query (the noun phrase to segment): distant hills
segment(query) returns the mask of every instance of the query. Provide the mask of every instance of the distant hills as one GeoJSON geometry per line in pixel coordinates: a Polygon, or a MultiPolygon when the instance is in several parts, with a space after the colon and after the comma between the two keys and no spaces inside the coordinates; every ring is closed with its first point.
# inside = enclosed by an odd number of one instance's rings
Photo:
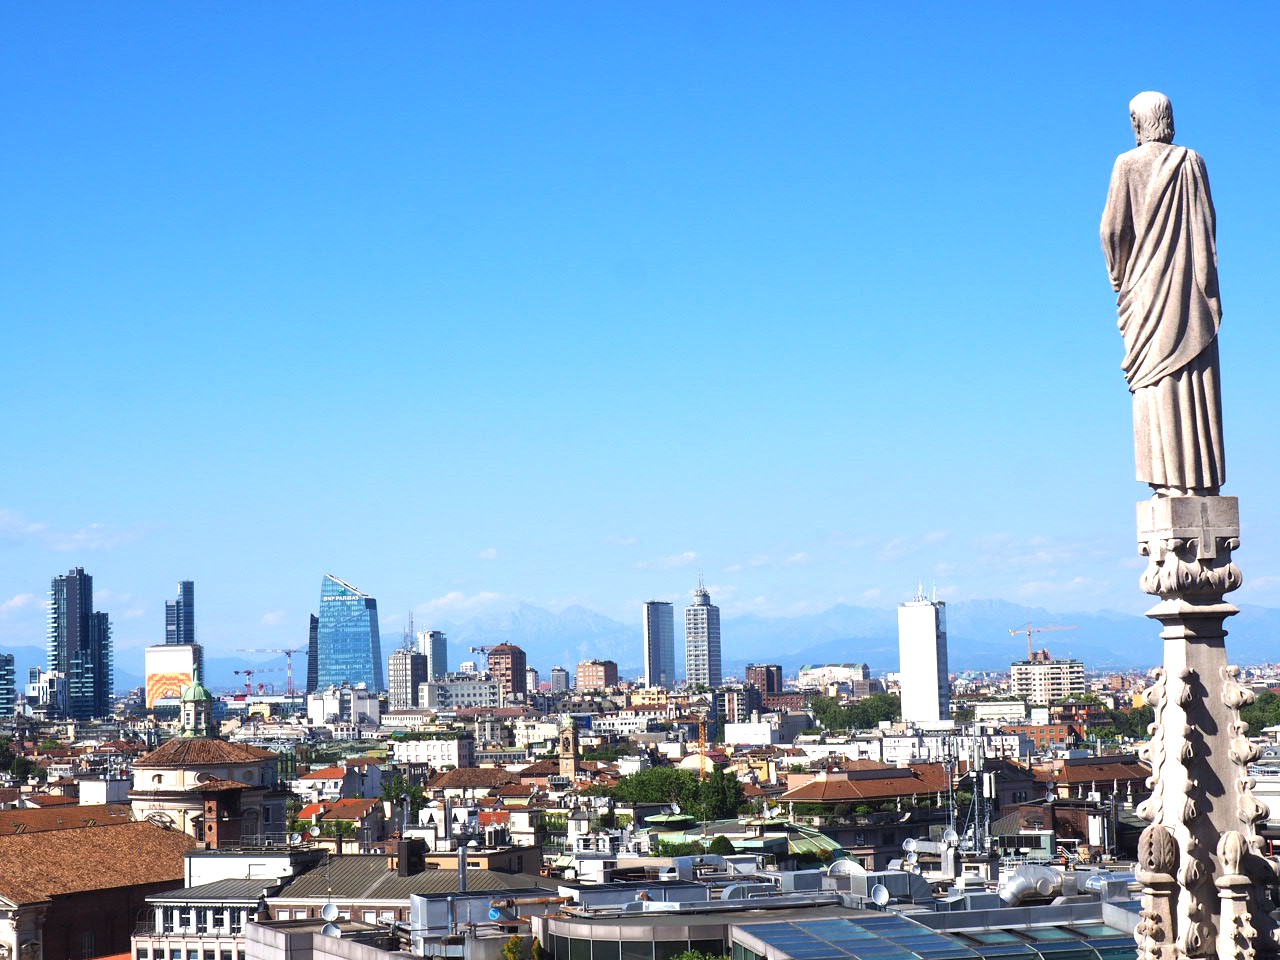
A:
{"type": "MultiPolygon", "coordinates": [[[[1011,661],[1025,656],[1025,639],[1007,633],[1020,625],[1073,625],[1078,629],[1037,635],[1035,647],[1048,647],[1055,656],[1078,658],[1095,670],[1150,667],[1160,661],[1163,652],[1157,624],[1141,616],[1106,611],[1089,613],[1053,611],[997,600],[975,600],[947,604],[950,670],[1007,670],[1011,661]]],[[[780,662],[789,676],[805,663],[864,661],[877,673],[898,670],[896,609],[838,605],[818,614],[786,618],[771,618],[748,615],[726,619],[721,626],[725,676],[740,676],[749,662],[780,662]]],[[[639,624],[626,624],[579,606],[556,611],[522,603],[485,612],[465,620],[437,624],[448,634],[451,668],[466,660],[484,661],[470,648],[508,642],[525,649],[529,662],[546,680],[553,665],[561,665],[572,671],[580,660],[594,658],[617,660],[624,678],[642,674],[642,632],[639,624]]],[[[1246,605],[1229,622],[1229,653],[1233,662],[1256,663],[1280,659],[1280,609],[1246,605]]],[[[206,652],[207,682],[218,691],[242,687],[233,671],[247,665],[284,667],[284,657],[252,661],[206,652]]],[[[116,652],[116,686],[120,691],[143,683],[142,651],[131,649],[116,652]]],[[[45,665],[44,648],[14,647],[17,683],[24,684],[28,667],[45,665]]],[[[295,662],[295,683],[305,680],[305,661],[299,656],[295,662]]],[[[390,655],[399,637],[383,637],[384,655],[390,655]]],[[[269,674],[278,690],[284,687],[283,672],[269,674]]],[[[683,658],[683,642],[677,637],[677,661],[683,658]]]]}

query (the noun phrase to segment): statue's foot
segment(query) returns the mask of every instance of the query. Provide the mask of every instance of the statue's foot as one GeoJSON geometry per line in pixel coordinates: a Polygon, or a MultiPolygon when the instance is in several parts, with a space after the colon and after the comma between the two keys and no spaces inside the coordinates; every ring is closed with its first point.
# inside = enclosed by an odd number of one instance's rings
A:
{"type": "Polygon", "coordinates": [[[1149,484],[1153,491],[1152,499],[1158,499],[1180,497],[1211,497],[1219,495],[1220,487],[1187,488],[1149,484]]]}

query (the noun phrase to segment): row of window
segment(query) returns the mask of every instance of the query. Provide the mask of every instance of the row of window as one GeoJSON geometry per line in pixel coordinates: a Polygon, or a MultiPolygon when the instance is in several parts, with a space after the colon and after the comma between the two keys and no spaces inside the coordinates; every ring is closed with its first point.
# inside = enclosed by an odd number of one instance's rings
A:
{"type": "Polygon", "coordinates": [[[593,940],[552,935],[551,939],[550,952],[554,960],[670,960],[691,950],[719,958],[726,953],[723,939],[691,940],[639,940],[635,941],[593,940]]]}
{"type": "Polygon", "coordinates": [[[225,948],[217,951],[213,949],[169,948],[157,947],[153,950],[147,946],[138,946],[133,960],[246,960],[246,954],[244,949],[231,950],[225,948]]]}
{"type": "MultiPolygon", "coordinates": [[[[178,932],[199,934],[220,933],[240,934],[248,917],[248,908],[205,907],[171,906],[162,908],[161,923],[161,931],[167,935],[178,932]]],[[[187,960],[200,960],[200,958],[187,958],[187,960]]]]}

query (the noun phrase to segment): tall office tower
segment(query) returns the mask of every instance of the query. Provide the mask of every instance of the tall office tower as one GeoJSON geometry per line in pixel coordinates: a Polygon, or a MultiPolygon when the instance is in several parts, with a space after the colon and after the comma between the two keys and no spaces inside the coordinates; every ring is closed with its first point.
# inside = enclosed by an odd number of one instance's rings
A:
{"type": "Polygon", "coordinates": [[[564,668],[557,665],[552,668],[550,676],[551,690],[552,694],[567,692],[570,686],[570,676],[568,671],[564,668]]]}
{"type": "Polygon", "coordinates": [[[900,605],[898,610],[900,665],[901,717],[907,723],[929,723],[950,719],[950,697],[945,612],[945,603],[927,599],[921,590],[915,598],[900,605]]]}
{"type": "Polygon", "coordinates": [[[383,673],[384,663],[380,650],[380,639],[376,599],[334,576],[326,574],[322,580],[321,601],[317,629],[317,688],[364,683],[373,694],[384,690],[383,673]]]}
{"type": "Polygon", "coordinates": [[[505,701],[526,693],[526,672],[527,665],[525,652],[517,646],[504,643],[490,649],[488,657],[489,674],[499,685],[505,701]]]}
{"type": "Polygon", "coordinates": [[[388,700],[390,709],[395,710],[411,709],[419,705],[418,689],[420,684],[430,679],[428,672],[428,657],[414,650],[408,649],[394,651],[388,662],[388,700]]]}
{"type": "Polygon", "coordinates": [[[746,669],[746,682],[753,685],[764,695],[782,693],[782,669],[780,665],[772,664],[749,664],[746,669]]]}
{"type": "Polygon", "coordinates": [[[526,667],[526,691],[530,694],[538,692],[540,681],[539,673],[534,667],[526,667]]]}
{"type": "Polygon", "coordinates": [[[310,617],[307,650],[307,667],[305,689],[306,694],[314,693],[319,689],[318,674],[318,632],[319,618],[312,613],[310,617]]]}
{"type": "Polygon", "coordinates": [[[48,655],[49,669],[66,675],[66,707],[56,706],[50,712],[51,719],[55,714],[72,719],[85,719],[108,716],[111,711],[112,671],[111,629],[107,613],[93,611],[92,577],[77,566],[66,575],[52,578],[48,619],[48,655]]]}
{"type": "Polygon", "coordinates": [[[419,652],[427,657],[429,679],[440,679],[448,674],[447,640],[444,632],[436,630],[418,631],[417,638],[419,652]]]}
{"type": "Polygon", "coordinates": [[[16,709],[15,666],[15,659],[13,654],[0,654],[0,718],[7,719],[13,717],[16,709]]]}
{"type": "Polygon", "coordinates": [[[194,595],[194,581],[180,581],[178,599],[165,602],[165,644],[195,644],[194,595]]]}
{"type": "Polygon", "coordinates": [[[699,683],[715,688],[722,685],[721,660],[720,612],[718,607],[711,604],[708,592],[700,579],[699,586],[693,593],[693,604],[685,609],[686,669],[686,681],[691,684],[699,683]]]}
{"type": "Polygon", "coordinates": [[[670,602],[652,600],[644,603],[644,643],[645,687],[671,689],[676,683],[675,666],[675,649],[673,608],[670,602]]]}

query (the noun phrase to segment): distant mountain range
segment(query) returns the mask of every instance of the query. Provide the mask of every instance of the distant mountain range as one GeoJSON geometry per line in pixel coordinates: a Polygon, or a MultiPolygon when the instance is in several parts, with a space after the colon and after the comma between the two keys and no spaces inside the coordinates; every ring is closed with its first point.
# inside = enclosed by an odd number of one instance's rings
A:
{"type": "MultiPolygon", "coordinates": [[[[1035,635],[1035,648],[1048,647],[1056,657],[1076,657],[1095,670],[1150,667],[1163,658],[1157,624],[1143,617],[1107,611],[1089,613],[1052,611],[996,600],[950,602],[947,606],[950,671],[1007,670],[1011,661],[1025,656],[1025,638],[1007,632],[1023,624],[1073,626],[1077,629],[1035,635]]],[[[898,670],[896,610],[838,605],[818,614],[787,618],[768,618],[749,615],[726,619],[721,626],[725,676],[742,676],[745,665],[752,662],[780,663],[790,676],[803,664],[834,662],[867,662],[876,673],[898,670]]],[[[615,659],[624,678],[642,674],[642,630],[579,606],[555,612],[526,603],[439,625],[448,635],[451,668],[466,660],[484,661],[471,648],[508,642],[520,646],[545,680],[554,664],[572,670],[581,659],[615,659]]],[[[1244,605],[1229,622],[1229,652],[1233,662],[1253,664],[1280,659],[1280,609],[1244,605]]],[[[233,671],[247,666],[284,667],[284,657],[253,661],[206,652],[206,680],[215,690],[239,689],[243,684],[233,671]]],[[[116,687],[122,691],[143,684],[142,651],[131,649],[116,652],[116,687]]],[[[45,665],[43,647],[13,647],[17,682],[24,685],[28,667],[45,665]]],[[[305,663],[300,656],[295,663],[295,684],[305,681],[305,663]]],[[[284,687],[284,672],[269,674],[277,689],[284,687]]],[[[390,635],[384,637],[384,656],[392,652],[395,642],[390,635]]],[[[683,658],[682,642],[677,640],[677,661],[683,658]]]]}

